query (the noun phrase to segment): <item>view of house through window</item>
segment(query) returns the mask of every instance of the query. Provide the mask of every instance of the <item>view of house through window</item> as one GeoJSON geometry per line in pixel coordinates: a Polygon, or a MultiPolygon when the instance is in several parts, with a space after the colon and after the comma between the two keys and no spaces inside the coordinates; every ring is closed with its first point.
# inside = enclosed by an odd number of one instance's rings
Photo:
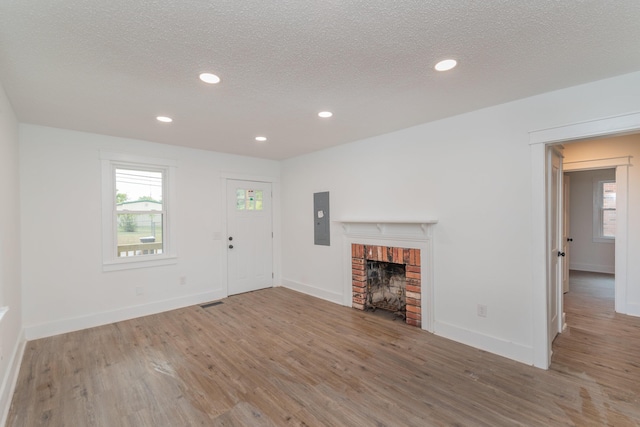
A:
{"type": "Polygon", "coordinates": [[[117,257],[125,257],[159,254],[163,254],[163,234],[165,213],[163,207],[163,172],[159,171],[121,168],[115,168],[116,208],[117,257]]]}
{"type": "Polygon", "coordinates": [[[614,238],[616,231],[616,183],[612,181],[600,181],[600,207],[601,237],[610,238],[614,238]]]}

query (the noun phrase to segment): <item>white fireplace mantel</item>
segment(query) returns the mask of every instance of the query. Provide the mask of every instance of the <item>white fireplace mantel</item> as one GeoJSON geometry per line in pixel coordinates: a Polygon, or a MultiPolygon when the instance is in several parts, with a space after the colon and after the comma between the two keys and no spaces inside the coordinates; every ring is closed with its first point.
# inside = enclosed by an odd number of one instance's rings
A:
{"type": "Polygon", "coordinates": [[[433,332],[434,316],[433,305],[433,227],[438,221],[434,219],[418,220],[396,220],[347,219],[333,222],[342,226],[343,234],[343,277],[344,305],[352,307],[352,272],[351,265],[352,259],[351,250],[352,244],[376,245],[420,249],[423,267],[421,271],[422,295],[422,329],[433,332]]]}
{"type": "Polygon", "coordinates": [[[396,237],[412,240],[424,240],[431,237],[431,232],[432,226],[438,222],[436,219],[421,220],[348,220],[333,221],[341,225],[346,236],[381,237],[391,238],[396,237]]]}

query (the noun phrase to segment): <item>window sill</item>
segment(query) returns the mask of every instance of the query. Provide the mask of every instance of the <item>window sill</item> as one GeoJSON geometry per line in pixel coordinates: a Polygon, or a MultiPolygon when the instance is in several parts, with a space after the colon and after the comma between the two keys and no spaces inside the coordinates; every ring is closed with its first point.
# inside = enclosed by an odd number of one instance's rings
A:
{"type": "Polygon", "coordinates": [[[167,256],[160,258],[156,257],[141,259],[120,260],[107,262],[103,262],[103,271],[107,272],[110,271],[115,271],[131,269],[145,268],[177,264],[177,256],[167,256]]]}

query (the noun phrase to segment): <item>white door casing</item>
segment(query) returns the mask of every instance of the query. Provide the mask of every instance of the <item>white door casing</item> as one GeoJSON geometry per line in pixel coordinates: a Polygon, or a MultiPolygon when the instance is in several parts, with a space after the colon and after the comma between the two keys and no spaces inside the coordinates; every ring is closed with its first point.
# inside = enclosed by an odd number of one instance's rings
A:
{"type": "Polygon", "coordinates": [[[273,240],[271,183],[227,179],[227,238],[226,242],[227,258],[227,294],[232,295],[242,293],[273,286],[273,240]]]}

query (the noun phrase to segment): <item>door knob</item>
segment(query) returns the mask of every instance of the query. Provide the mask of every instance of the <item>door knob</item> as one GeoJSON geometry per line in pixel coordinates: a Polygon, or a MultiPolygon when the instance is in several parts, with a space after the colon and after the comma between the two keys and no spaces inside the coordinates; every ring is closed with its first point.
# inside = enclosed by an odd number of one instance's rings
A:
{"type": "Polygon", "coordinates": [[[567,238],[567,242],[572,242],[573,240],[573,238],[567,238]]]}
{"type": "Polygon", "coordinates": [[[228,245],[229,249],[233,249],[233,245],[229,245],[229,247],[228,245]]]}
{"type": "Polygon", "coordinates": [[[228,240],[231,241],[233,240],[233,237],[229,236],[231,237],[228,237],[228,240]]]}
{"type": "Polygon", "coordinates": [[[562,256],[563,257],[565,256],[565,252],[562,252],[558,251],[558,257],[562,256]]]}

